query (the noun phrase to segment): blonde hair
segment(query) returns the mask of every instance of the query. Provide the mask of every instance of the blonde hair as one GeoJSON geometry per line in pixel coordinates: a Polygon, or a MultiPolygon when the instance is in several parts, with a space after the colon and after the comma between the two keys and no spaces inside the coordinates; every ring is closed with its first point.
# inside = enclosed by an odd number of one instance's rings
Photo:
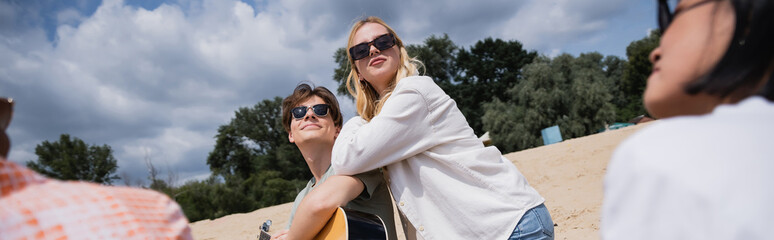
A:
{"type": "Polygon", "coordinates": [[[403,78],[410,76],[418,75],[419,66],[423,66],[422,62],[414,58],[409,57],[402,41],[391,27],[378,17],[370,16],[355,23],[352,28],[349,37],[346,50],[350,65],[350,72],[347,78],[346,84],[348,92],[355,97],[357,112],[360,116],[367,121],[378,115],[384,103],[390,96],[396,84],[403,78]],[[395,78],[389,82],[383,97],[379,98],[379,95],[373,87],[368,83],[359,79],[357,67],[348,50],[354,45],[353,41],[356,31],[366,23],[376,23],[383,26],[394,36],[399,52],[399,66],[395,78]]]}

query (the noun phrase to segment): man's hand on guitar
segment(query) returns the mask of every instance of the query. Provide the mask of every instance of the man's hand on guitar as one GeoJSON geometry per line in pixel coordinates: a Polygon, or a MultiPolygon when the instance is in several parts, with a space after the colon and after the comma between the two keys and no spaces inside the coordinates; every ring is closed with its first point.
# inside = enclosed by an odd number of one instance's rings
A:
{"type": "Polygon", "coordinates": [[[286,238],[289,230],[288,229],[284,229],[274,234],[275,235],[271,237],[271,240],[282,240],[286,238]]]}

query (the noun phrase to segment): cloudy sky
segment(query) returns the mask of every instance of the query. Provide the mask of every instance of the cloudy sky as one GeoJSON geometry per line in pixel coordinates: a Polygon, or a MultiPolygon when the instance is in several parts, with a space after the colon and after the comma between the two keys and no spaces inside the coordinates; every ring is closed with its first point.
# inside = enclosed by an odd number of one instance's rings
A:
{"type": "MultiPolygon", "coordinates": [[[[301,80],[311,82],[319,86],[337,87],[332,78],[335,65],[332,57],[336,48],[344,47],[350,26],[359,17],[373,15],[381,17],[392,26],[407,44],[420,44],[427,36],[447,33],[456,44],[466,48],[486,37],[519,40],[528,48],[550,57],[560,53],[576,54],[593,51],[625,57],[625,48],[632,41],[643,38],[650,29],[655,28],[655,0],[495,0],[473,1],[451,0],[384,1],[328,0],[307,1],[295,0],[171,0],[165,1],[143,0],[0,0],[0,96],[13,97],[16,102],[14,118],[8,130],[12,143],[9,159],[21,163],[35,159],[34,148],[44,140],[56,141],[63,132],[82,139],[89,144],[110,144],[119,163],[118,173],[125,173],[135,179],[144,179],[148,176],[143,159],[147,156],[165,173],[168,168],[178,172],[181,184],[187,179],[201,179],[210,174],[205,158],[213,148],[218,126],[228,123],[237,108],[252,105],[264,99],[288,95],[301,80]]],[[[351,102],[341,97],[345,118],[355,115],[351,102]]]]}

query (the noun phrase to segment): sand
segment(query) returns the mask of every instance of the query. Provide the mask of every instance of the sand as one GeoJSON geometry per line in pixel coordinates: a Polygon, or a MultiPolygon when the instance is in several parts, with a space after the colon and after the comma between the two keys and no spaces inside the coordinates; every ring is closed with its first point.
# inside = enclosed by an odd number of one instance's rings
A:
{"type": "MultiPolygon", "coordinates": [[[[607,164],[614,149],[624,139],[649,123],[629,127],[565,141],[550,145],[504,155],[513,162],[526,177],[529,182],[546,199],[545,203],[555,223],[556,239],[570,239],[575,240],[598,239],[600,211],[603,194],[603,180],[607,164]]],[[[287,226],[288,216],[293,203],[287,203],[257,210],[249,213],[235,214],[212,220],[203,220],[190,224],[195,239],[256,239],[259,226],[267,219],[271,219],[273,223],[270,234],[280,230],[287,226]]],[[[401,232],[398,239],[404,239],[401,232]]]]}

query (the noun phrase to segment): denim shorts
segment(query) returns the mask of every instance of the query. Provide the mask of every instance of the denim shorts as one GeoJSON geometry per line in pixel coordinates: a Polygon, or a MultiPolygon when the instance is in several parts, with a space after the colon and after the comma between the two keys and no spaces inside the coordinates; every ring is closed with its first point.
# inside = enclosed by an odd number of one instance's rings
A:
{"type": "Polygon", "coordinates": [[[544,204],[542,204],[525,212],[524,216],[520,220],[508,240],[542,240],[546,239],[550,240],[554,240],[554,224],[548,211],[544,204]]]}

